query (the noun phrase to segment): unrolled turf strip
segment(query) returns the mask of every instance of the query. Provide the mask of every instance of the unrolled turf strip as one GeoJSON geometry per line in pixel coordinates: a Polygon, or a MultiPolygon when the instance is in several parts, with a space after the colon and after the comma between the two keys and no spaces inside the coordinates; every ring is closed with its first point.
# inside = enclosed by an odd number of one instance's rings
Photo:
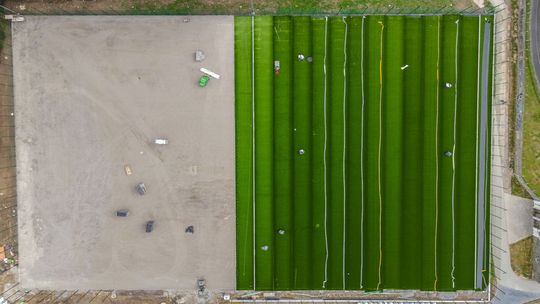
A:
{"type": "Polygon", "coordinates": [[[312,288],[323,289],[325,285],[326,238],[325,237],[325,174],[324,162],[325,154],[325,114],[324,107],[326,99],[326,95],[325,85],[326,81],[325,72],[325,56],[326,52],[325,43],[327,27],[328,23],[326,18],[312,18],[312,53],[313,57],[312,78],[312,151],[311,156],[312,178],[312,208],[311,212],[312,222],[312,234],[311,238],[312,246],[312,276],[311,283],[312,288]]]}
{"type": "Polygon", "coordinates": [[[293,173],[293,155],[292,151],[293,135],[291,131],[293,127],[292,114],[292,65],[291,61],[292,55],[292,17],[274,17],[275,36],[273,36],[274,44],[274,60],[280,62],[280,71],[274,77],[274,177],[275,207],[274,211],[275,219],[275,229],[283,230],[284,234],[277,234],[275,238],[275,289],[292,289],[292,268],[293,264],[292,239],[293,224],[292,217],[293,187],[292,183],[293,173]]]}
{"type": "Polygon", "coordinates": [[[251,26],[252,18],[235,18],[235,118],[236,124],[235,128],[236,148],[236,228],[237,232],[236,245],[236,266],[237,288],[242,290],[254,288],[253,265],[253,213],[252,204],[253,198],[252,185],[253,181],[252,176],[253,169],[252,156],[252,130],[251,126],[252,120],[252,64],[251,55],[252,51],[251,26]]]}
{"type": "Polygon", "coordinates": [[[255,30],[254,67],[255,75],[254,80],[255,86],[254,90],[255,98],[255,138],[254,142],[255,160],[255,197],[256,201],[255,208],[255,267],[256,275],[255,279],[257,288],[263,290],[269,290],[274,289],[274,209],[273,147],[274,143],[273,130],[274,125],[273,118],[273,72],[271,68],[273,60],[273,16],[256,17],[254,26],[255,30]]]}
{"type": "Polygon", "coordinates": [[[423,104],[422,153],[423,158],[422,167],[423,171],[422,188],[422,209],[421,216],[422,228],[421,233],[422,239],[421,243],[417,244],[422,250],[421,260],[422,266],[422,278],[420,289],[425,290],[436,290],[438,276],[436,269],[437,250],[435,240],[437,221],[436,215],[438,206],[438,149],[437,145],[438,141],[438,104],[437,100],[439,91],[442,85],[439,80],[438,73],[439,62],[440,16],[423,17],[424,24],[423,31],[423,45],[424,49],[423,56],[423,90],[422,94],[423,104]]]}
{"type": "MultiPolygon", "coordinates": [[[[403,124],[407,127],[402,130],[404,143],[403,182],[403,197],[408,199],[403,200],[401,213],[402,221],[407,224],[402,226],[400,234],[402,244],[422,244],[422,224],[421,220],[422,210],[422,198],[423,178],[422,169],[423,159],[422,155],[423,109],[423,101],[422,97],[423,87],[424,48],[423,47],[424,33],[423,28],[425,19],[416,17],[406,17],[405,22],[405,38],[407,42],[404,46],[404,60],[408,65],[403,76],[404,88],[404,99],[408,102],[403,108],[403,124]]],[[[412,289],[422,285],[422,261],[416,257],[422,256],[422,246],[411,246],[401,252],[401,259],[408,263],[402,263],[400,275],[402,289],[412,289]]]]}
{"type": "Polygon", "coordinates": [[[311,56],[311,17],[295,17],[293,21],[293,59],[298,58],[298,54],[305,57],[303,61],[293,60],[293,146],[294,171],[293,184],[294,190],[293,194],[294,202],[293,214],[294,224],[293,236],[294,240],[294,262],[293,289],[311,289],[311,272],[312,264],[311,259],[312,255],[311,238],[312,223],[310,210],[312,205],[311,194],[311,156],[312,152],[311,145],[311,105],[312,88],[311,83],[312,79],[311,74],[312,68],[306,57],[311,56]]]}
{"type": "MultiPolygon", "coordinates": [[[[474,290],[476,254],[475,222],[489,219],[476,219],[478,175],[490,172],[478,172],[477,144],[479,92],[478,83],[479,41],[483,41],[484,23],[492,20],[492,16],[436,16],[264,17],[235,17],[235,26],[237,251],[237,289],[242,290],[319,290],[323,289],[376,290],[389,289],[474,290]],[[274,61],[279,61],[280,72],[274,72],[274,61]],[[255,31],[252,38],[252,21],[255,31]]],[[[489,249],[484,247],[484,269],[488,269],[489,249]]],[[[483,270],[484,282],[488,282],[488,273],[483,270]]]]}

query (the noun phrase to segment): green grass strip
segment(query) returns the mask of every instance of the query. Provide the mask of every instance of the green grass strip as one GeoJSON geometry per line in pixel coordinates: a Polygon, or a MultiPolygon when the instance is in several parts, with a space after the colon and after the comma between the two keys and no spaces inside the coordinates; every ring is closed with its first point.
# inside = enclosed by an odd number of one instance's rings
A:
{"type": "Polygon", "coordinates": [[[273,255],[274,251],[273,198],[274,191],[273,184],[273,76],[272,64],[273,60],[273,17],[257,17],[255,21],[255,48],[254,52],[255,64],[255,154],[255,183],[256,191],[255,195],[256,201],[255,223],[256,263],[256,288],[260,290],[270,290],[274,289],[273,280],[273,255]]]}
{"type": "Polygon", "coordinates": [[[341,17],[331,17],[328,26],[329,31],[328,40],[327,72],[328,78],[328,100],[327,104],[328,148],[327,160],[328,168],[327,172],[328,200],[328,229],[329,247],[328,270],[328,282],[327,287],[330,289],[344,289],[343,270],[343,250],[344,246],[343,239],[344,207],[343,163],[344,143],[343,113],[344,101],[344,76],[343,72],[344,58],[344,45],[345,25],[341,17]]]}
{"type": "Polygon", "coordinates": [[[313,91],[312,106],[312,152],[311,156],[312,180],[312,208],[311,212],[312,216],[312,273],[311,286],[315,289],[322,289],[325,278],[326,246],[325,227],[325,178],[324,174],[325,124],[324,120],[325,84],[324,66],[325,54],[325,36],[326,18],[314,18],[312,21],[312,51],[313,55],[312,72],[313,91]]]}
{"type": "Polygon", "coordinates": [[[347,280],[346,289],[355,290],[360,289],[361,281],[362,238],[361,223],[363,195],[362,190],[363,188],[361,184],[363,180],[362,172],[363,166],[362,139],[363,135],[362,126],[362,71],[361,67],[362,45],[362,17],[347,18],[348,25],[347,50],[347,112],[346,116],[347,142],[347,154],[346,159],[347,163],[346,192],[347,201],[346,214],[346,236],[347,241],[346,246],[346,268],[347,280]]]}
{"type": "Polygon", "coordinates": [[[293,76],[293,97],[294,101],[293,112],[294,129],[293,133],[294,153],[294,190],[294,261],[295,265],[293,277],[293,289],[310,289],[312,264],[311,259],[312,250],[311,243],[312,224],[311,209],[311,157],[312,153],[311,144],[311,99],[312,91],[311,80],[312,66],[307,60],[307,56],[311,56],[311,19],[307,17],[295,17],[293,23],[293,76]],[[302,62],[296,58],[300,53],[306,58],[302,62]]]}
{"type": "Polygon", "coordinates": [[[440,115],[439,126],[439,215],[438,258],[438,267],[439,273],[438,290],[452,290],[453,286],[452,281],[452,261],[454,257],[453,242],[453,231],[454,225],[452,217],[453,202],[452,199],[452,185],[454,176],[453,169],[453,156],[445,156],[445,153],[449,152],[453,153],[454,129],[455,92],[460,87],[455,85],[455,58],[456,34],[457,26],[456,22],[457,16],[443,16],[441,23],[441,44],[440,77],[441,81],[440,86],[440,104],[439,111],[440,115]],[[453,87],[447,88],[446,83],[450,84],[453,87]]]}
{"type": "Polygon", "coordinates": [[[403,133],[408,131],[403,122],[404,101],[403,96],[404,86],[403,88],[404,71],[400,68],[405,65],[404,56],[404,19],[400,17],[386,17],[385,28],[387,32],[385,36],[385,47],[383,69],[384,97],[383,102],[383,155],[382,159],[383,185],[382,189],[384,205],[383,212],[384,223],[383,230],[383,287],[388,288],[397,288],[401,286],[399,269],[402,263],[401,256],[401,249],[408,244],[402,244],[400,236],[402,219],[401,210],[403,190],[402,186],[403,174],[403,133]]]}
{"type": "Polygon", "coordinates": [[[380,146],[380,122],[380,102],[381,98],[380,93],[380,72],[381,54],[384,50],[381,47],[381,39],[382,35],[384,18],[379,16],[368,16],[364,24],[365,40],[366,46],[364,49],[364,63],[365,83],[364,87],[366,96],[365,101],[365,129],[364,134],[366,134],[365,147],[365,156],[366,160],[365,173],[365,210],[364,233],[365,237],[364,246],[364,270],[363,277],[365,290],[376,290],[379,286],[379,267],[383,260],[380,249],[381,235],[381,211],[382,206],[380,198],[379,183],[380,178],[379,169],[380,162],[379,157],[381,151],[380,146]]]}
{"type": "Polygon", "coordinates": [[[476,178],[472,171],[475,167],[476,151],[477,95],[478,39],[478,17],[468,17],[462,17],[461,28],[460,53],[467,56],[462,56],[458,71],[459,77],[459,96],[457,125],[458,141],[456,145],[456,195],[455,199],[456,207],[456,234],[459,240],[456,244],[456,266],[456,289],[470,289],[474,288],[475,253],[471,248],[475,248],[475,211],[475,190],[476,178]]]}
{"type": "Polygon", "coordinates": [[[423,80],[424,52],[423,44],[424,38],[423,19],[416,17],[405,17],[405,64],[409,66],[403,71],[404,79],[404,98],[406,104],[403,115],[403,139],[405,143],[403,159],[403,203],[401,216],[404,220],[401,225],[402,229],[400,235],[402,244],[408,244],[405,250],[401,250],[401,259],[408,262],[401,264],[401,272],[400,276],[402,288],[413,289],[421,287],[423,262],[420,258],[422,253],[421,247],[415,244],[422,244],[422,221],[413,219],[421,219],[422,213],[422,166],[423,160],[422,156],[423,148],[423,101],[422,97],[423,87],[422,78],[423,80]]]}
{"type": "Polygon", "coordinates": [[[274,153],[274,183],[275,207],[274,214],[275,227],[278,232],[275,237],[275,288],[287,290],[292,288],[292,272],[293,266],[292,259],[293,239],[292,241],[293,229],[292,215],[293,205],[292,195],[293,165],[293,159],[292,108],[292,65],[291,61],[292,49],[292,22],[291,17],[274,17],[274,61],[278,61],[280,66],[280,72],[274,75],[274,136],[275,140],[274,153]],[[283,234],[278,233],[283,230],[283,234]]]}
{"type": "Polygon", "coordinates": [[[423,112],[424,116],[423,133],[423,189],[422,224],[422,260],[423,264],[422,271],[422,279],[421,290],[434,290],[436,287],[437,274],[435,265],[437,249],[435,241],[436,237],[436,216],[438,201],[438,150],[437,146],[438,126],[438,90],[440,84],[438,78],[437,70],[438,66],[439,48],[438,42],[439,36],[439,16],[424,17],[424,50],[423,97],[424,107],[423,112]]]}
{"type": "Polygon", "coordinates": [[[236,246],[237,258],[236,263],[237,289],[242,290],[253,289],[253,239],[252,178],[252,133],[251,122],[252,112],[251,67],[251,17],[235,17],[235,107],[236,139],[236,215],[237,231],[236,246]]]}

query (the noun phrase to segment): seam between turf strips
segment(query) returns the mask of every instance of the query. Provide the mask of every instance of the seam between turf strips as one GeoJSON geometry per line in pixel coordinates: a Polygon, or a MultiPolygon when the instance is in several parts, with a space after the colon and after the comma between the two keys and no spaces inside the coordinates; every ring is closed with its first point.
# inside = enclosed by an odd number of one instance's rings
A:
{"type": "Polygon", "coordinates": [[[256,168],[255,125],[255,64],[254,59],[255,45],[255,41],[254,37],[255,33],[254,20],[254,15],[251,18],[251,61],[252,72],[251,70],[252,104],[252,116],[251,120],[252,134],[252,175],[253,181],[252,188],[252,192],[253,232],[253,287],[256,291],[256,225],[256,168]]]}
{"type": "Polygon", "coordinates": [[[361,188],[361,247],[361,251],[360,284],[360,288],[363,288],[363,276],[364,254],[364,194],[364,170],[363,166],[364,162],[363,152],[364,146],[364,101],[365,97],[364,92],[364,28],[365,16],[362,16],[361,44],[361,86],[362,104],[361,127],[362,125],[360,158],[361,170],[361,182],[360,180],[361,188]]]}
{"type": "Polygon", "coordinates": [[[438,147],[439,143],[438,139],[439,127],[439,101],[440,95],[439,91],[440,83],[440,72],[439,68],[440,60],[440,32],[441,16],[438,16],[437,24],[437,53],[436,76],[436,83],[437,87],[436,94],[436,113],[435,117],[436,121],[435,126],[435,167],[436,171],[435,176],[436,181],[435,184],[435,231],[434,254],[434,259],[435,261],[434,266],[435,272],[434,270],[435,277],[433,290],[437,290],[438,276],[438,261],[437,257],[438,233],[439,189],[438,190],[439,178],[439,156],[438,147]]]}
{"type": "Polygon", "coordinates": [[[344,40],[344,54],[343,73],[344,77],[343,100],[343,141],[343,155],[342,153],[343,160],[342,165],[343,187],[343,230],[342,263],[343,289],[346,289],[346,277],[345,273],[346,265],[346,204],[346,147],[347,144],[346,139],[347,134],[346,127],[346,99],[347,81],[346,76],[347,54],[347,32],[348,28],[347,26],[346,17],[342,17],[342,21],[343,21],[345,25],[344,40]]]}
{"type": "Polygon", "coordinates": [[[384,24],[382,21],[378,21],[381,26],[380,35],[380,48],[379,71],[379,132],[378,155],[378,162],[377,160],[378,168],[378,186],[379,208],[379,254],[378,273],[378,277],[377,290],[381,289],[380,288],[381,282],[381,272],[383,255],[382,250],[382,209],[383,211],[382,202],[381,179],[381,156],[382,134],[382,118],[383,86],[383,76],[382,72],[383,62],[383,52],[384,30],[384,24]]]}
{"type": "Polygon", "coordinates": [[[452,269],[451,273],[452,281],[452,288],[455,288],[455,170],[456,136],[456,117],[457,113],[458,91],[458,66],[459,32],[459,19],[457,19],[456,23],[455,58],[454,57],[455,65],[455,80],[454,85],[455,91],[453,121],[453,136],[452,159],[452,269]]]}
{"type": "Polygon", "coordinates": [[[325,239],[325,249],[326,253],[325,257],[324,276],[323,288],[326,288],[326,284],[328,280],[328,266],[329,250],[328,245],[327,214],[327,209],[328,207],[327,202],[328,198],[327,193],[327,166],[326,162],[327,154],[327,107],[326,103],[327,101],[327,72],[326,67],[327,45],[328,17],[325,17],[325,33],[324,62],[323,66],[324,74],[324,99],[323,103],[324,123],[324,150],[323,154],[324,190],[324,217],[325,239]]]}

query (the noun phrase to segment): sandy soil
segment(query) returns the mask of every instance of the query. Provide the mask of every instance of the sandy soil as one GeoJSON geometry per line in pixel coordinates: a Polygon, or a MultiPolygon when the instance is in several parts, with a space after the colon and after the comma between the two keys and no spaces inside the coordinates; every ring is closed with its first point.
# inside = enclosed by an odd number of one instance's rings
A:
{"type": "Polygon", "coordinates": [[[53,289],[122,289],[126,290],[195,289],[197,278],[205,278],[210,289],[235,289],[234,105],[233,17],[223,17],[185,17],[90,17],[27,17],[26,21],[13,26],[16,140],[21,284],[26,288],[53,289]],[[198,88],[199,68],[205,66],[223,75],[220,80],[211,79],[206,88],[198,88]],[[207,59],[202,63],[194,62],[193,52],[199,48],[205,51],[207,59]],[[143,181],[147,187],[147,194],[141,197],[133,187],[143,181]],[[129,218],[119,218],[114,215],[115,209],[130,209],[129,218]],[[153,144],[154,138],[167,138],[170,143],[164,147],[153,144]],[[145,234],[145,222],[155,220],[155,230],[145,234]],[[124,166],[130,164],[133,174],[126,176],[124,166]],[[185,227],[194,225],[194,234],[185,233],[185,227]]]}

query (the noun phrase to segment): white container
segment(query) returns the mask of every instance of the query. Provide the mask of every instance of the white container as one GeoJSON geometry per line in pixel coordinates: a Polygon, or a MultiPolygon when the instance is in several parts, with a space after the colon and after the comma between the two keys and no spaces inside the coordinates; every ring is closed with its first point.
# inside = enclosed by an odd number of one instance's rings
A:
{"type": "Polygon", "coordinates": [[[216,79],[220,79],[220,75],[216,73],[205,68],[200,68],[200,71],[216,79]]]}

